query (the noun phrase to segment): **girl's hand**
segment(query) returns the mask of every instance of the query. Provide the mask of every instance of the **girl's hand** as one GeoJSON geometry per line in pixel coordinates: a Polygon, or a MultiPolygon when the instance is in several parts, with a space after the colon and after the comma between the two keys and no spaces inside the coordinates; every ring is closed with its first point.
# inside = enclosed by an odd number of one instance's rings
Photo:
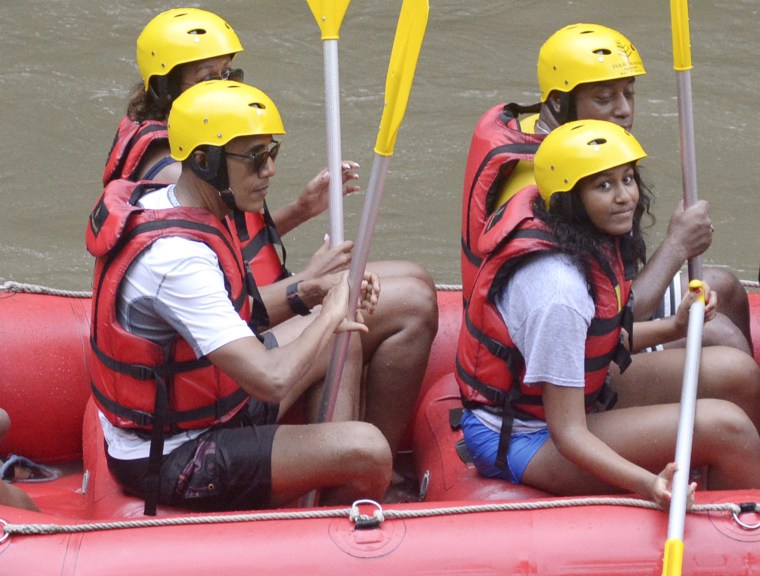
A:
{"type": "MultiPolygon", "coordinates": [[[[296,201],[296,205],[299,213],[304,217],[303,221],[310,219],[324,212],[329,207],[329,185],[330,175],[328,169],[324,168],[315,176],[309,181],[304,190],[296,201]]],[[[360,167],[358,163],[351,161],[344,161],[342,164],[342,182],[344,186],[343,191],[343,196],[356,192],[361,188],[357,185],[346,185],[350,182],[359,178],[357,171],[360,167]]]]}
{"type": "MultiPolygon", "coordinates": [[[[702,291],[693,292],[689,289],[685,294],[678,308],[675,318],[678,333],[682,336],[686,336],[688,331],[688,325],[689,311],[692,305],[695,301],[702,291]]],[[[711,290],[707,283],[703,283],[703,288],[705,296],[705,311],[704,322],[706,323],[714,319],[717,313],[718,297],[718,293],[711,290]]]]}
{"type": "MultiPolygon", "coordinates": [[[[651,493],[647,496],[664,510],[668,510],[672,499],[672,483],[673,477],[677,469],[677,463],[671,462],[666,465],[665,469],[656,476],[651,489],[651,493]]],[[[692,509],[697,484],[693,482],[688,486],[686,508],[688,510],[692,509]]]]}

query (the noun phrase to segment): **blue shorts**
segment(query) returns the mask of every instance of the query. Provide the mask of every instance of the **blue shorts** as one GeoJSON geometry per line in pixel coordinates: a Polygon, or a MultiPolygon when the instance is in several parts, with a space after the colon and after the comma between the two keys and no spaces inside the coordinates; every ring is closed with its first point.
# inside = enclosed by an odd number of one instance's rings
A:
{"type": "Polygon", "coordinates": [[[549,438],[548,428],[544,428],[535,432],[512,434],[507,457],[507,469],[503,470],[497,467],[495,463],[498,449],[500,434],[490,429],[468,410],[464,410],[461,421],[465,440],[470,455],[479,474],[487,478],[500,478],[516,484],[520,483],[526,467],[541,447],[549,438]]]}

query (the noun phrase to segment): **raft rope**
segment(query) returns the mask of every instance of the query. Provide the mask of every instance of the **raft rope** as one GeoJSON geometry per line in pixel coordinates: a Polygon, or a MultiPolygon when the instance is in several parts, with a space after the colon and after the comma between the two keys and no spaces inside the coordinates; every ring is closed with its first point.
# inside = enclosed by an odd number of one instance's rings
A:
{"type": "MultiPolygon", "coordinates": [[[[81,298],[89,298],[93,295],[91,291],[64,290],[52,288],[40,285],[21,283],[13,281],[7,281],[0,285],[0,293],[4,292],[17,293],[30,293],[47,294],[59,296],[81,298]]],[[[439,291],[459,291],[463,288],[461,284],[436,284],[435,288],[439,291]]],[[[745,289],[750,288],[760,288],[760,281],[740,280],[741,284],[745,289]]]]}
{"type": "MultiPolygon", "coordinates": [[[[11,535],[47,535],[65,533],[79,533],[136,528],[235,523],[280,520],[331,518],[347,518],[356,524],[372,522],[377,526],[387,519],[408,519],[478,513],[568,508],[583,506],[622,506],[661,510],[654,502],[633,498],[611,498],[589,497],[557,500],[493,503],[462,506],[401,510],[383,510],[380,504],[370,500],[358,500],[350,509],[339,509],[273,512],[220,515],[203,515],[75,524],[12,524],[0,519],[4,534],[0,538],[0,544],[11,535]],[[372,516],[360,514],[358,504],[371,504],[377,508],[372,516]]],[[[730,503],[696,504],[691,509],[691,513],[718,512],[731,513],[735,521],[746,530],[760,529],[760,523],[753,525],[743,523],[739,518],[744,513],[760,513],[760,503],[749,502],[740,504],[730,503]]]]}

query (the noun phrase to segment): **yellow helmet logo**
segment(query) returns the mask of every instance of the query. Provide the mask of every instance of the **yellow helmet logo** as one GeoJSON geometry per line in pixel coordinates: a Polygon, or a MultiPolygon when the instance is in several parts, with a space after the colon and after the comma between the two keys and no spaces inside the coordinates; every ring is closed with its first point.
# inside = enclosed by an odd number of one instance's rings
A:
{"type": "Polygon", "coordinates": [[[579,84],[604,81],[646,74],[639,52],[629,39],[615,30],[597,24],[573,24],[557,31],[545,42],[539,53],[537,68],[539,86],[541,91],[541,101],[545,102],[552,91],[569,92],[579,84]]]}

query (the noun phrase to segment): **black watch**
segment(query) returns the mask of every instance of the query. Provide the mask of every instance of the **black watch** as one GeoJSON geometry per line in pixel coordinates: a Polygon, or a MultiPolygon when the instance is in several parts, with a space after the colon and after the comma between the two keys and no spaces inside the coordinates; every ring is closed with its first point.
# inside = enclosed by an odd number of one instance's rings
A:
{"type": "Polygon", "coordinates": [[[293,312],[299,315],[304,316],[309,315],[311,311],[305,304],[300,297],[298,293],[298,288],[301,282],[299,280],[298,282],[288,285],[286,289],[286,297],[288,304],[293,312]]]}

